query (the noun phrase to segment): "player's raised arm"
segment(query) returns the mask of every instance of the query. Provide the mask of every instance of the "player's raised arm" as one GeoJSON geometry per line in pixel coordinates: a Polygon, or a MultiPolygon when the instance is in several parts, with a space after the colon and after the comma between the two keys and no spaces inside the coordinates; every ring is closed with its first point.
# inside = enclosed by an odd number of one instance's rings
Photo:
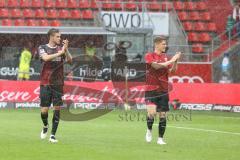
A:
{"type": "Polygon", "coordinates": [[[40,49],[40,58],[44,61],[50,61],[56,58],[57,57],[58,57],[64,54],[66,51],[65,50],[67,49],[64,48],[58,52],[50,55],[45,52],[45,50],[40,48],[39,51],[40,49]]]}
{"type": "Polygon", "coordinates": [[[174,63],[174,62],[171,58],[171,60],[161,63],[154,62],[150,65],[155,69],[165,68],[174,63]]]}
{"type": "Polygon", "coordinates": [[[155,62],[151,63],[151,66],[155,69],[165,68],[172,64],[174,64],[177,60],[179,56],[175,56],[177,55],[174,56],[168,61],[160,63],[155,62]]]}
{"type": "Polygon", "coordinates": [[[72,56],[68,49],[67,49],[65,53],[66,57],[66,61],[69,63],[72,63],[72,56]]]}
{"type": "Polygon", "coordinates": [[[68,63],[72,63],[72,57],[68,49],[68,46],[69,42],[66,38],[66,40],[63,40],[63,44],[66,49],[65,55],[66,59],[66,60],[68,63]]]}
{"type": "Polygon", "coordinates": [[[182,54],[181,52],[176,52],[176,55],[175,55],[177,59],[178,60],[175,60],[172,66],[169,70],[170,73],[176,72],[177,68],[177,64],[179,59],[181,58],[182,54]]]}

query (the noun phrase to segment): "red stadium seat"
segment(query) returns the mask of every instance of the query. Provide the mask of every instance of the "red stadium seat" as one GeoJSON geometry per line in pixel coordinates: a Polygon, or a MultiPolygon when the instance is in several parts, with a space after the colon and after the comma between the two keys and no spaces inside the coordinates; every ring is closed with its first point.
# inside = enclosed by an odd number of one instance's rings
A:
{"type": "Polygon", "coordinates": [[[195,2],[187,1],[189,2],[184,2],[184,6],[185,10],[194,11],[196,9],[195,4],[195,2]]]}
{"type": "Polygon", "coordinates": [[[66,8],[67,4],[66,6],[66,1],[64,0],[56,0],[55,5],[56,8],[66,8]]]}
{"type": "Polygon", "coordinates": [[[84,10],[82,13],[82,19],[89,20],[93,20],[94,19],[92,10],[84,10]]]}
{"type": "Polygon", "coordinates": [[[5,7],[6,5],[6,1],[4,0],[0,0],[0,7],[5,7]]]}
{"type": "Polygon", "coordinates": [[[9,16],[9,12],[8,9],[4,8],[0,8],[0,16],[1,18],[8,17],[9,16]]]}
{"type": "Polygon", "coordinates": [[[20,9],[15,9],[17,8],[11,10],[11,17],[16,18],[18,18],[22,16],[21,11],[20,9]]]}
{"type": "Polygon", "coordinates": [[[189,19],[188,16],[187,12],[181,11],[183,12],[178,12],[178,16],[181,21],[185,21],[189,19]]]}
{"type": "Polygon", "coordinates": [[[185,22],[184,21],[183,26],[186,31],[193,31],[194,30],[193,25],[191,22],[185,22]]]}
{"type": "Polygon", "coordinates": [[[81,15],[80,10],[74,9],[76,10],[72,10],[70,11],[71,19],[81,19],[81,15]]]}
{"type": "Polygon", "coordinates": [[[94,10],[98,10],[97,2],[94,0],[92,0],[90,4],[92,6],[90,8],[94,10]]]}
{"type": "Polygon", "coordinates": [[[41,2],[43,1],[37,0],[32,0],[32,7],[34,8],[38,8],[42,7],[42,3],[41,2]]]}
{"type": "Polygon", "coordinates": [[[188,35],[188,41],[191,42],[198,42],[198,37],[197,33],[193,32],[189,32],[188,35]]]}
{"type": "Polygon", "coordinates": [[[45,18],[45,10],[41,9],[36,9],[35,12],[35,17],[38,18],[45,18]]]}
{"type": "Polygon", "coordinates": [[[26,8],[31,7],[31,5],[30,0],[20,0],[20,7],[22,8],[26,8]]]}
{"type": "Polygon", "coordinates": [[[205,12],[201,13],[201,18],[202,16],[201,20],[208,21],[212,20],[211,19],[210,13],[208,12],[205,12]]]}
{"type": "Polygon", "coordinates": [[[27,19],[26,21],[26,25],[29,26],[37,26],[37,21],[33,19],[27,19]]]}
{"type": "Polygon", "coordinates": [[[199,13],[200,12],[192,11],[194,12],[190,12],[189,15],[189,20],[196,21],[200,20],[201,19],[199,13]]]}
{"type": "Polygon", "coordinates": [[[12,22],[11,19],[3,19],[2,22],[2,24],[0,25],[5,26],[12,26],[12,22]]]}
{"type": "Polygon", "coordinates": [[[52,26],[56,27],[61,26],[61,22],[57,20],[53,20],[50,24],[52,26]]]}
{"type": "Polygon", "coordinates": [[[48,8],[54,8],[55,6],[55,2],[54,4],[53,0],[44,0],[44,2],[43,7],[48,8]]]}
{"type": "Polygon", "coordinates": [[[173,7],[171,3],[166,1],[163,3],[162,2],[162,6],[161,10],[165,12],[170,11],[174,8],[173,7]]]}
{"type": "Polygon", "coordinates": [[[8,4],[7,2],[8,6],[9,7],[18,7],[19,6],[18,1],[19,0],[8,0],[8,4]]]}
{"type": "Polygon", "coordinates": [[[174,0],[173,5],[176,11],[177,10],[184,10],[184,6],[183,2],[179,1],[175,1],[174,0]]]}
{"type": "Polygon", "coordinates": [[[200,33],[199,36],[199,41],[205,43],[207,43],[211,41],[211,36],[207,33],[200,33]]]}
{"type": "Polygon", "coordinates": [[[48,18],[52,19],[56,19],[58,17],[57,10],[54,9],[50,9],[46,11],[47,17],[48,18]]]}
{"type": "Polygon", "coordinates": [[[207,10],[207,7],[205,2],[201,1],[199,2],[195,2],[197,3],[196,6],[196,10],[202,10],[200,11],[207,10]]]}
{"type": "Polygon", "coordinates": [[[136,11],[137,7],[136,3],[133,2],[135,1],[131,1],[127,2],[124,6],[125,10],[132,11],[136,11]]]}
{"type": "Polygon", "coordinates": [[[14,26],[25,26],[24,20],[22,19],[16,19],[14,22],[14,26]]]}
{"type": "Polygon", "coordinates": [[[161,6],[158,2],[154,2],[152,3],[148,3],[147,6],[146,6],[149,11],[160,11],[161,7],[161,6]]]}
{"type": "Polygon", "coordinates": [[[204,51],[203,45],[200,43],[196,43],[192,45],[192,52],[197,53],[203,53],[204,51]]]}
{"type": "Polygon", "coordinates": [[[48,20],[44,19],[42,19],[38,21],[38,25],[41,26],[49,26],[49,24],[48,20]]]}
{"type": "Polygon", "coordinates": [[[124,10],[123,9],[123,4],[120,2],[122,1],[115,3],[114,4],[114,9],[118,11],[124,10]]]}
{"type": "Polygon", "coordinates": [[[61,19],[65,19],[70,18],[70,15],[68,10],[64,9],[63,9],[59,11],[59,13],[58,17],[61,19]]]}
{"type": "Polygon", "coordinates": [[[22,11],[22,15],[27,18],[31,18],[35,16],[34,15],[33,10],[29,9],[25,9],[22,11]]]}
{"type": "Polygon", "coordinates": [[[206,31],[206,24],[202,22],[196,22],[194,26],[196,27],[194,27],[195,29],[193,30],[198,31],[206,31]]]}
{"type": "Polygon", "coordinates": [[[207,27],[208,31],[214,32],[218,32],[217,31],[216,23],[212,22],[208,22],[210,23],[207,23],[207,27]]]}
{"type": "Polygon", "coordinates": [[[78,6],[77,0],[68,0],[67,5],[68,8],[77,8],[78,6]]]}
{"type": "Polygon", "coordinates": [[[119,11],[123,10],[123,5],[122,0],[114,0],[113,7],[114,10],[119,11]]]}
{"type": "Polygon", "coordinates": [[[102,2],[102,9],[105,10],[112,10],[114,7],[112,3],[108,2],[104,2],[103,4],[102,2]]]}
{"type": "Polygon", "coordinates": [[[82,9],[88,9],[92,6],[91,5],[88,0],[80,0],[79,3],[79,8],[82,9]]]}

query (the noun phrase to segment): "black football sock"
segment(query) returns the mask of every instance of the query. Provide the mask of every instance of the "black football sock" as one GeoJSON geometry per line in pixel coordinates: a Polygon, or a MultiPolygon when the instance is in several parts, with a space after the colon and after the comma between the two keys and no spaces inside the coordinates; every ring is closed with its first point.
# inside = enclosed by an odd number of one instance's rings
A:
{"type": "Polygon", "coordinates": [[[48,124],[48,112],[44,113],[45,112],[41,112],[41,118],[44,125],[45,126],[49,125],[48,124]]]}
{"type": "Polygon", "coordinates": [[[161,137],[161,139],[164,135],[166,127],[166,118],[160,118],[159,127],[158,125],[159,133],[159,137],[161,137]]]}
{"type": "Polygon", "coordinates": [[[60,110],[54,110],[52,122],[52,129],[51,134],[54,135],[55,135],[57,130],[60,118],[60,110]]]}
{"type": "Polygon", "coordinates": [[[152,128],[154,121],[154,117],[151,117],[147,116],[147,126],[149,130],[152,130],[152,128]]]}

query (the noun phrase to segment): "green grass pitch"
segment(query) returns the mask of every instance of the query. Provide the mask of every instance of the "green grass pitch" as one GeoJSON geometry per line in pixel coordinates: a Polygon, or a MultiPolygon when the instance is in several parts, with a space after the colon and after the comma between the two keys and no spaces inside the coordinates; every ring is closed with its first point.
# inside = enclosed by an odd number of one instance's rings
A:
{"type": "MultiPolygon", "coordinates": [[[[145,142],[145,133],[146,129],[145,116],[145,112],[133,111],[128,112],[116,110],[96,119],[83,122],[71,122],[61,121],[58,130],[57,137],[59,140],[59,144],[51,144],[46,140],[40,140],[40,133],[42,125],[40,119],[39,109],[2,109],[0,112],[0,160],[80,160],[152,160],[238,160],[240,156],[240,113],[215,112],[197,111],[190,112],[182,111],[173,111],[169,112],[168,125],[165,135],[165,139],[168,145],[161,146],[156,144],[157,138],[157,120],[153,128],[153,140],[150,144],[145,142]]],[[[51,122],[52,112],[49,116],[49,122],[51,122]]]]}

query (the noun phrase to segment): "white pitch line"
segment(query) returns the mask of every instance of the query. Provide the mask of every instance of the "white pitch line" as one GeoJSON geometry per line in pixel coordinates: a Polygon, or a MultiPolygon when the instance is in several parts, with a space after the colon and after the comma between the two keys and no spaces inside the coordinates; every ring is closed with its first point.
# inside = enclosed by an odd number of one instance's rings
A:
{"type": "Polygon", "coordinates": [[[210,117],[219,118],[223,119],[221,118],[232,119],[240,119],[240,117],[234,117],[222,116],[208,115],[205,116],[210,117]]]}
{"type": "MultiPolygon", "coordinates": [[[[221,133],[225,134],[238,135],[240,136],[240,133],[236,132],[221,131],[217,130],[205,129],[196,128],[186,127],[181,127],[175,126],[167,125],[167,127],[181,129],[190,130],[199,131],[208,132],[221,133]]],[[[153,125],[157,125],[159,124],[155,124],[153,125]]]]}

